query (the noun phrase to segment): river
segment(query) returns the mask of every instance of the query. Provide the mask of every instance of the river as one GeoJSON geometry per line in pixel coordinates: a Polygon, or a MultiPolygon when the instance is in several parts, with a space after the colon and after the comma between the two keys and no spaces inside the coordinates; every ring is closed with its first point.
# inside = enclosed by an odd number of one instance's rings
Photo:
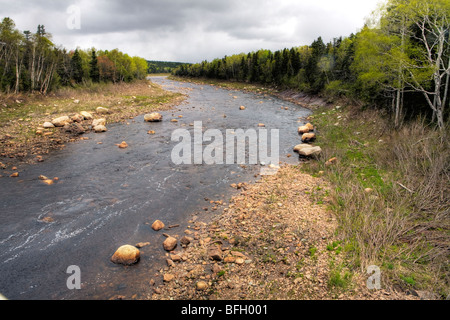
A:
{"type": "Polygon", "coordinates": [[[163,232],[182,235],[194,213],[203,222],[220,211],[202,210],[211,205],[205,199],[226,201],[237,192],[229,184],[243,182],[254,182],[262,165],[218,164],[214,165],[174,164],[171,157],[172,151],[178,142],[171,139],[175,129],[195,130],[190,124],[201,120],[204,129],[218,129],[223,132],[228,129],[257,129],[258,123],[264,123],[267,130],[279,129],[280,161],[295,164],[299,159],[291,149],[301,142],[297,130],[299,117],[307,117],[311,112],[294,104],[264,95],[219,89],[212,86],[172,81],[162,77],[152,77],[151,81],[163,86],[167,90],[180,91],[188,94],[186,101],[172,110],[161,112],[165,121],[158,123],[146,123],[140,115],[128,124],[120,123],[108,125],[108,132],[100,134],[88,133],[89,140],[69,144],[62,150],[52,152],[45,162],[21,166],[20,179],[1,178],[0,186],[0,293],[8,298],[17,300],[108,299],[116,295],[139,299],[148,297],[150,279],[160,280],[156,275],[165,265],[165,253],[162,247],[163,232]],[[149,242],[148,246],[142,248],[140,262],[130,267],[112,264],[110,258],[119,245],[149,242]],[[80,267],[82,286],[80,290],[69,290],[66,284],[68,277],[67,268],[73,265],[80,267]],[[149,227],[156,218],[168,225],[181,225],[169,231],[155,232],[149,227]],[[41,175],[60,178],[56,184],[48,186],[37,179],[41,175]],[[120,149],[115,145],[125,141],[130,145],[127,149],[120,149]],[[155,130],[155,135],[148,135],[148,130],[155,130]],[[246,107],[245,111],[238,110],[241,105],[246,107]],[[175,118],[179,122],[169,122],[175,118]],[[43,218],[51,218],[46,223],[43,218]]]}

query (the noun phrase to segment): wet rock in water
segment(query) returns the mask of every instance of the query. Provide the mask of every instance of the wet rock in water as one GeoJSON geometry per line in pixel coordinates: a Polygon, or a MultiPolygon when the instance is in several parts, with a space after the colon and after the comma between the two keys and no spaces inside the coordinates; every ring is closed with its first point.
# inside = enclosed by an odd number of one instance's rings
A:
{"type": "Polygon", "coordinates": [[[157,220],[151,225],[153,226],[151,226],[153,230],[158,231],[164,228],[165,227],[164,223],[159,220],[157,220]]]}
{"type": "Polygon", "coordinates": [[[149,122],[161,122],[163,120],[163,116],[160,113],[154,112],[155,113],[147,114],[144,117],[144,121],[149,122]]]}
{"type": "Polygon", "coordinates": [[[156,132],[152,130],[151,130],[147,132],[149,135],[154,135],[156,132]]]}
{"type": "Polygon", "coordinates": [[[93,130],[97,133],[106,132],[107,130],[107,128],[103,125],[98,125],[94,127],[93,126],[93,130]]]}
{"type": "Polygon", "coordinates": [[[127,265],[132,265],[138,262],[140,258],[140,251],[136,247],[129,245],[124,245],[117,249],[117,250],[111,258],[112,263],[127,265]]]}
{"type": "Polygon", "coordinates": [[[54,128],[56,127],[52,124],[54,123],[49,122],[45,122],[43,125],[43,128],[47,129],[54,128]]]}
{"type": "Polygon", "coordinates": [[[19,177],[19,173],[18,172],[14,172],[14,173],[9,176],[11,177],[19,177]]]}
{"type": "Polygon", "coordinates": [[[247,108],[244,106],[240,106],[240,110],[245,110],[247,108]]]}
{"type": "Polygon", "coordinates": [[[106,119],[102,118],[101,119],[97,119],[93,120],[92,125],[92,127],[101,126],[106,126],[106,119]]]}
{"type": "Polygon", "coordinates": [[[122,143],[117,145],[119,148],[123,149],[128,148],[128,144],[124,141],[122,143]]]}
{"type": "Polygon", "coordinates": [[[90,113],[85,111],[81,111],[80,114],[82,117],[83,115],[84,120],[93,120],[93,115],[90,113]]]}
{"type": "Polygon", "coordinates": [[[73,121],[67,116],[63,116],[63,117],[56,118],[51,121],[52,124],[56,127],[64,127],[64,125],[69,124],[73,121]]]}
{"type": "Polygon", "coordinates": [[[43,183],[47,185],[52,185],[54,184],[54,180],[49,179],[46,179],[42,180],[43,183]]]}
{"type": "Polygon", "coordinates": [[[166,251],[172,251],[177,245],[177,239],[173,237],[169,236],[163,243],[163,246],[166,251]]]}
{"type": "Polygon", "coordinates": [[[307,143],[315,140],[316,139],[316,135],[313,133],[306,133],[302,135],[302,142],[307,143]]]}
{"type": "Polygon", "coordinates": [[[148,242],[140,242],[135,245],[136,248],[140,248],[150,245],[150,243],[148,242]]]}
{"type": "Polygon", "coordinates": [[[197,281],[196,288],[197,290],[202,291],[207,289],[208,288],[208,284],[204,281],[199,281],[198,283],[197,281]]]}
{"type": "Polygon", "coordinates": [[[109,109],[103,107],[99,107],[96,109],[96,113],[99,114],[108,114],[110,113],[109,109]]]}

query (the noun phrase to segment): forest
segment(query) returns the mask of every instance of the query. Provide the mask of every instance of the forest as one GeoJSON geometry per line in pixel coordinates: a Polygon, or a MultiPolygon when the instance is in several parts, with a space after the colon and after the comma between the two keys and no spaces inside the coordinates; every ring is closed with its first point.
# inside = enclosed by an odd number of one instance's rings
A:
{"type": "Polygon", "coordinates": [[[185,63],[177,62],[157,61],[150,60],[152,61],[147,61],[148,65],[148,73],[150,74],[163,73],[170,73],[177,68],[184,64],[185,63]]]}
{"type": "Polygon", "coordinates": [[[61,87],[68,86],[74,87],[99,82],[127,82],[137,79],[143,79],[147,75],[148,67],[147,62],[144,58],[132,57],[116,49],[109,51],[93,49],[68,51],[52,42],[52,35],[46,31],[44,25],[38,25],[35,34],[27,30],[22,32],[17,29],[13,20],[7,17],[0,22],[0,92],[10,93],[29,92],[37,92],[44,94],[61,87]]]}
{"type": "Polygon", "coordinates": [[[395,126],[399,127],[405,119],[425,114],[443,131],[448,116],[450,72],[449,20],[450,14],[450,2],[446,0],[389,0],[375,12],[360,31],[345,37],[336,38],[326,44],[320,36],[311,44],[273,52],[262,49],[254,52],[237,54],[195,64],[181,66],[172,72],[176,76],[202,77],[273,85],[280,88],[289,88],[313,94],[320,94],[330,97],[345,97],[363,102],[368,106],[386,108],[391,113],[395,126]]]}

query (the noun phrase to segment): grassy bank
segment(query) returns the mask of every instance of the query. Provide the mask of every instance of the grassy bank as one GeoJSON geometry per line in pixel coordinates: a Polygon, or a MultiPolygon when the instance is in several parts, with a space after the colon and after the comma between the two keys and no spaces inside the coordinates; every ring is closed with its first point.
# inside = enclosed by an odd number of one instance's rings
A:
{"type": "MultiPolygon", "coordinates": [[[[0,95],[0,156],[9,160],[6,161],[22,160],[33,155],[46,154],[49,150],[63,146],[67,142],[79,138],[66,133],[61,128],[47,129],[48,135],[37,135],[38,128],[42,127],[43,123],[61,116],[72,115],[82,111],[87,111],[94,114],[97,107],[109,108],[110,114],[100,116],[110,123],[125,121],[133,117],[150,111],[166,109],[183,100],[182,94],[168,92],[150,81],[144,80],[130,83],[111,84],[94,84],[87,87],[61,89],[54,93],[44,96],[37,94],[0,95]]],[[[82,123],[84,127],[89,128],[89,123],[82,123]]]]}
{"type": "Polygon", "coordinates": [[[382,285],[422,294],[433,293],[436,298],[446,298],[450,293],[449,255],[450,251],[450,155],[449,142],[442,133],[420,120],[405,124],[402,129],[394,131],[388,118],[379,111],[345,106],[341,108],[327,107],[316,110],[312,118],[319,135],[318,144],[324,151],[323,156],[317,161],[303,165],[302,170],[313,175],[322,175],[333,186],[331,191],[332,203],[330,207],[339,222],[336,234],[340,239],[349,270],[364,273],[369,265],[377,265],[381,270],[382,285]],[[338,160],[330,166],[326,161],[334,157],[338,160]]]}

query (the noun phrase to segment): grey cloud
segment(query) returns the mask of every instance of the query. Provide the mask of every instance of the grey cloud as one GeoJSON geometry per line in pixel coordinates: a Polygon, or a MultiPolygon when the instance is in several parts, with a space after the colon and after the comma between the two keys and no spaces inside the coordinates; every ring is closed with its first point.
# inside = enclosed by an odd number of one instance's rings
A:
{"type": "MultiPolygon", "coordinates": [[[[3,16],[9,16],[15,20],[19,29],[35,31],[38,24],[44,24],[47,31],[53,34],[54,42],[71,49],[77,46],[84,48],[94,46],[100,49],[118,48],[133,55],[137,55],[152,59],[170,59],[197,62],[205,58],[210,59],[228,54],[253,51],[263,48],[274,50],[286,47],[310,44],[312,40],[321,35],[325,40],[335,36],[345,36],[362,26],[362,21],[357,25],[345,16],[340,16],[340,10],[329,8],[336,1],[326,0],[281,0],[277,1],[259,0],[231,0],[227,1],[199,0],[182,1],[178,0],[131,0],[127,1],[111,0],[75,0],[71,1],[43,0],[26,1],[22,0],[0,0],[3,16]],[[71,5],[77,5],[81,11],[81,29],[73,30],[66,27],[66,23],[69,16],[66,10],[71,5]]],[[[345,6],[345,2],[355,4],[357,0],[341,0],[338,6],[345,6]]],[[[378,0],[367,0],[359,3],[374,2],[378,0]]],[[[366,16],[371,11],[367,9],[366,16]]]]}

